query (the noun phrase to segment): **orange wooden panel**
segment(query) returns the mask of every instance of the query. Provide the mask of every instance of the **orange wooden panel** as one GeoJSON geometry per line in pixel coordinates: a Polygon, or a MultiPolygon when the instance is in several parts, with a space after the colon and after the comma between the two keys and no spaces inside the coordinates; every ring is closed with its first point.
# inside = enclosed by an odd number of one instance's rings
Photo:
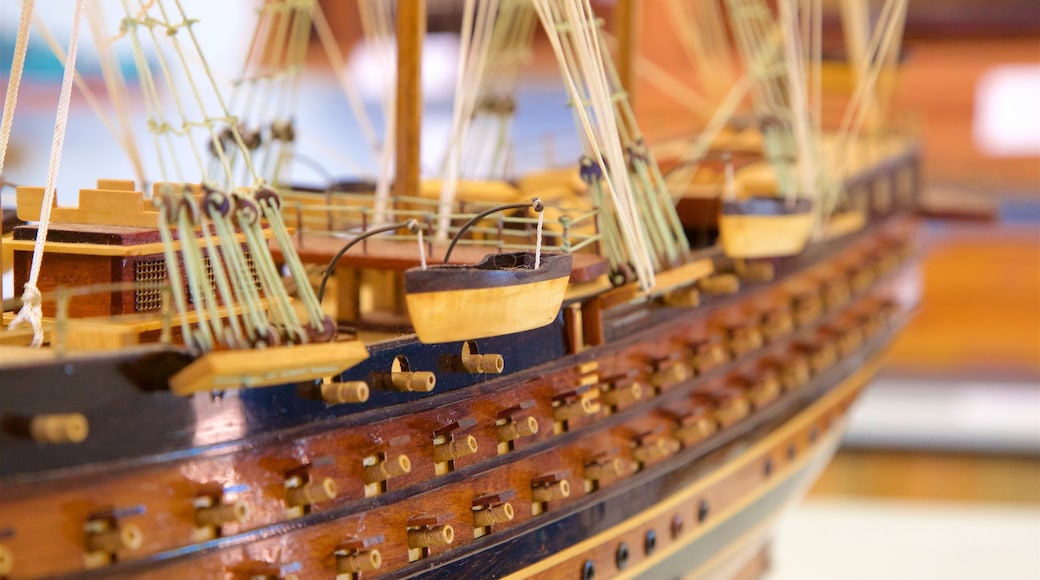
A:
{"type": "Polygon", "coordinates": [[[958,226],[936,235],[923,265],[924,291],[919,314],[897,341],[891,359],[892,367],[925,372],[970,370],[1027,373],[1031,376],[1040,376],[1040,235],[1034,227],[1010,228],[958,226]]]}

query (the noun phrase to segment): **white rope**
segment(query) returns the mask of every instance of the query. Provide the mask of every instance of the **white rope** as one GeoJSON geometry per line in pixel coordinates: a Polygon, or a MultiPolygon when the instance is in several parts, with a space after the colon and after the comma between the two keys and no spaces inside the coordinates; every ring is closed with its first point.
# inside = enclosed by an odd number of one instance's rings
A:
{"type": "MultiPolygon", "coordinates": [[[[91,4],[87,7],[86,15],[98,54],[99,61],[110,105],[115,112],[118,132],[116,136],[130,160],[137,182],[142,185],[148,182],[140,149],[134,133],[134,127],[130,115],[132,109],[129,105],[127,84],[112,48],[112,43],[106,37],[106,19],[99,0],[91,0],[91,4]]],[[[146,198],[151,198],[151,191],[146,189],[144,193],[146,198]]]]}
{"type": "Polygon", "coordinates": [[[379,167],[374,198],[373,225],[378,226],[387,223],[389,219],[391,184],[394,169],[396,142],[396,76],[386,71],[396,71],[396,65],[393,40],[391,11],[393,3],[382,0],[359,0],[358,5],[362,27],[367,45],[372,47],[384,73],[383,77],[384,87],[381,106],[384,118],[383,138],[379,159],[379,167]]]}
{"type": "MultiPolygon", "coordinates": [[[[176,43],[176,29],[167,23],[161,23],[150,18],[143,21],[156,49],[156,58],[159,65],[159,69],[164,79],[180,120],[181,130],[188,134],[192,153],[200,173],[205,173],[204,157],[198,145],[190,138],[192,125],[181,96],[169,62],[161,48],[155,29],[156,26],[163,26],[172,42],[176,43]]],[[[189,74],[188,80],[194,91],[194,84],[189,74]]],[[[176,159],[176,154],[171,150],[171,157],[176,159]]],[[[215,137],[215,132],[210,128],[211,135],[215,137]]],[[[161,124],[167,125],[164,119],[161,124]]],[[[208,125],[203,121],[203,126],[208,125]]]]}
{"type": "Polygon", "coordinates": [[[182,194],[182,204],[177,216],[178,234],[181,244],[180,254],[186,271],[189,292],[197,314],[198,321],[196,326],[197,330],[193,335],[202,351],[211,351],[214,345],[214,333],[219,338],[222,333],[217,330],[220,318],[211,299],[212,290],[208,283],[205,269],[195,235],[195,224],[191,219],[195,213],[194,199],[182,194]],[[211,323],[214,328],[210,328],[211,323]]]}
{"type": "MultiPolygon", "coordinates": [[[[250,275],[250,269],[234,229],[231,213],[233,209],[226,215],[221,215],[216,208],[211,207],[207,209],[211,221],[214,225],[220,242],[221,255],[230,275],[230,281],[235,291],[236,299],[234,303],[241,307],[242,318],[250,341],[257,341],[267,330],[267,323],[258,291],[250,275]]],[[[234,205],[227,193],[221,192],[222,195],[228,196],[228,204],[234,205]]]]}
{"type": "Polygon", "coordinates": [[[146,9],[138,16],[133,16],[127,0],[122,1],[125,16],[121,24],[122,35],[129,36],[135,63],[149,117],[148,125],[156,152],[156,158],[159,164],[160,179],[164,182],[170,182],[170,175],[167,169],[163,149],[164,145],[168,149],[175,178],[178,183],[185,181],[178,162],[172,137],[166,129],[170,125],[163,119],[161,100],[157,86],[138,34],[138,22],[144,18],[146,9]]]}
{"type": "Polygon", "coordinates": [[[641,287],[650,288],[654,283],[653,259],[647,245],[646,234],[640,221],[626,170],[626,164],[619,138],[619,129],[612,100],[612,95],[606,82],[595,25],[595,17],[587,0],[532,0],[557,58],[580,127],[584,129],[584,140],[592,158],[599,166],[604,176],[619,227],[623,244],[641,287]],[[591,109],[595,115],[595,123],[586,108],[584,94],[579,88],[579,83],[586,88],[591,109]],[[563,41],[560,28],[568,28],[567,45],[563,41]],[[573,51],[575,63],[569,62],[567,50],[573,51]]]}
{"type": "Polygon", "coordinates": [[[170,208],[180,208],[178,193],[173,192],[171,184],[165,184],[160,187],[159,195],[152,201],[158,206],[159,216],[158,226],[163,247],[172,296],[179,316],[182,333],[189,349],[196,354],[200,353],[198,342],[188,340],[192,335],[191,325],[188,317],[187,304],[177,254],[173,248],[173,239],[169,224],[177,222],[178,215],[170,215],[170,208]]]}
{"type": "Polygon", "coordinates": [[[457,191],[462,150],[472,119],[484,72],[498,8],[498,0],[484,0],[478,4],[475,0],[466,0],[462,25],[453,117],[453,127],[438,210],[438,222],[435,234],[438,241],[447,239],[453,205],[457,191]]]}
{"type": "Polygon", "coordinates": [[[314,6],[313,19],[314,28],[326,54],[336,80],[347,99],[353,113],[358,122],[361,131],[376,156],[380,155],[381,147],[373,123],[365,108],[364,104],[355,84],[349,78],[347,74],[347,66],[320,4],[314,6]]]}
{"type": "MultiPolygon", "coordinates": [[[[208,62],[203,55],[199,42],[191,26],[192,22],[188,17],[183,7],[181,0],[174,0],[182,21],[195,52],[199,57],[202,68],[210,89],[215,97],[224,120],[229,120],[231,132],[238,150],[242,156],[250,175],[254,181],[259,181],[259,176],[252,162],[251,157],[244,143],[217,83],[216,79],[208,62]]],[[[203,100],[194,82],[193,77],[189,74],[187,78],[200,110],[205,111],[203,100]]],[[[174,47],[183,67],[188,71],[188,63],[175,34],[171,39],[174,47]]],[[[157,0],[160,11],[164,19],[168,20],[162,0],[157,0]]]]}
{"type": "Polygon", "coordinates": [[[270,228],[273,232],[298,289],[298,293],[310,320],[311,327],[318,331],[322,330],[325,317],[313,288],[310,284],[305,269],[289,234],[279,207],[273,204],[270,200],[256,200],[269,224],[270,228]]]}
{"type": "MultiPolygon", "coordinates": [[[[278,123],[290,124],[299,92],[299,75],[305,68],[305,61],[315,5],[314,0],[284,0],[279,3],[270,2],[265,4],[261,13],[261,23],[265,20],[264,16],[272,11],[278,15],[278,27],[273,37],[265,36],[262,41],[269,58],[262,58],[252,66],[248,59],[244,65],[243,78],[247,87],[264,86],[259,99],[254,126],[261,130],[264,125],[278,123]],[[252,78],[247,76],[252,71],[252,78]]],[[[282,173],[283,166],[292,158],[294,142],[271,138],[262,141],[260,151],[255,155],[261,157],[260,174],[270,182],[275,182],[282,173]]]]}
{"type": "Polygon", "coordinates": [[[14,328],[27,321],[33,329],[32,347],[40,347],[43,341],[41,296],[37,286],[49,224],[52,207],[54,203],[57,178],[68,120],[78,46],[79,28],[84,0],[76,0],[73,12],[73,19],[69,43],[69,48],[65,61],[47,178],[29,276],[22,299],[23,306],[8,328],[14,328]]]}
{"type": "Polygon", "coordinates": [[[543,238],[542,234],[543,230],[544,215],[544,211],[538,211],[538,216],[536,230],[535,264],[534,270],[539,269],[541,262],[541,257],[543,238]]]}
{"type": "Polygon", "coordinates": [[[841,180],[847,169],[850,159],[853,155],[852,148],[864,123],[872,113],[876,113],[876,104],[873,99],[878,78],[889,58],[895,56],[899,46],[906,13],[907,0],[887,0],[883,8],[864,58],[857,70],[857,82],[855,91],[849,100],[839,129],[834,154],[838,157],[834,161],[838,168],[834,176],[836,180],[841,180]]]}
{"type": "MultiPolygon", "coordinates": [[[[246,343],[238,315],[232,306],[235,304],[234,295],[231,290],[224,260],[212,238],[211,229],[207,222],[212,223],[212,219],[209,212],[200,210],[201,233],[213,275],[214,280],[222,302],[226,308],[225,314],[228,319],[230,329],[221,337],[224,342],[238,348],[244,347],[246,343]]],[[[204,197],[203,202],[205,208],[206,201],[204,197]]]]}
{"type": "MultiPolygon", "coordinates": [[[[811,133],[809,115],[809,104],[806,92],[807,84],[805,78],[805,56],[798,39],[799,24],[798,13],[793,0],[779,0],[778,5],[781,24],[784,30],[783,34],[785,55],[784,61],[787,68],[789,107],[798,154],[796,160],[799,178],[799,194],[819,202],[820,191],[818,186],[816,165],[818,156],[811,133]]],[[[794,197],[795,193],[792,189],[787,195],[794,197]]]]}
{"type": "MultiPolygon", "coordinates": [[[[144,183],[144,176],[140,156],[133,141],[132,133],[127,140],[127,133],[119,131],[93,91],[80,74],[76,72],[74,78],[75,87],[84,98],[92,111],[115,141],[121,147],[133,166],[136,177],[139,183],[144,183]]],[[[43,19],[37,16],[33,20],[34,25],[38,30],[43,39],[57,59],[64,61],[67,55],[43,19]]],[[[123,107],[117,102],[113,93],[109,90],[109,96],[116,111],[120,111],[123,107]]],[[[107,61],[101,54],[102,69],[104,74],[107,61]]],[[[92,23],[94,16],[88,9],[88,23],[92,23]]],[[[99,38],[99,34],[94,34],[95,39],[99,38]]]]}
{"type": "Polygon", "coordinates": [[[268,302],[270,318],[277,325],[283,326],[287,332],[294,332],[302,334],[302,328],[283,284],[273,263],[261,226],[262,209],[254,198],[239,194],[243,198],[255,204],[257,215],[253,216],[251,208],[247,211],[240,208],[234,212],[239,229],[244,235],[265,296],[269,298],[268,302]]]}
{"type": "Polygon", "coordinates": [[[420,259],[420,265],[422,270],[427,270],[427,261],[423,236],[423,230],[420,228],[417,232],[418,248],[420,259]]]}
{"type": "Polygon", "coordinates": [[[0,127],[0,176],[2,176],[13,122],[13,118],[17,102],[31,28],[31,24],[35,0],[23,0],[14,54],[11,67],[0,127]]]}
{"type": "Polygon", "coordinates": [[[789,159],[796,155],[793,113],[790,103],[790,92],[795,80],[788,78],[788,67],[781,52],[775,55],[770,43],[775,30],[779,30],[786,49],[786,42],[797,33],[797,24],[790,31],[785,27],[780,27],[764,0],[728,0],[732,27],[741,58],[750,77],[754,80],[752,99],[756,114],[771,122],[762,127],[764,154],[775,171],[778,190],[789,199],[795,196],[800,188],[790,174],[789,159]]]}
{"type": "Polygon", "coordinates": [[[515,103],[521,67],[531,61],[531,47],[536,21],[536,16],[529,0],[501,0],[499,4],[499,14],[494,24],[479,92],[476,98],[473,121],[464,149],[460,169],[468,177],[479,179],[507,179],[511,174],[511,160],[515,147],[512,137],[515,123],[515,115],[512,108],[499,109],[494,105],[515,103]]]}

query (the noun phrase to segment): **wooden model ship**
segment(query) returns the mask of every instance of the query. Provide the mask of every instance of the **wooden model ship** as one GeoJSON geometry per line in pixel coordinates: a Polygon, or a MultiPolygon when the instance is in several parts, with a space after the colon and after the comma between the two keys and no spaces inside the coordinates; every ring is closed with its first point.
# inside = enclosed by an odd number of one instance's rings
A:
{"type": "MultiPolygon", "coordinates": [[[[251,130],[228,110],[170,123],[155,109],[151,123],[159,151],[179,132],[206,136],[215,161],[199,161],[203,184],[183,185],[173,171],[154,186],[150,204],[132,181],[100,180],[75,209],[53,207],[53,186],[18,191],[20,225],[8,241],[25,307],[0,344],[0,578],[280,578],[461,577],[470,578],[747,577],[761,571],[769,525],[783,505],[803,492],[837,447],[848,406],[880,367],[886,347],[914,307],[914,280],[907,268],[918,182],[918,153],[911,141],[889,136],[842,140],[841,155],[826,155],[807,117],[796,28],[795,3],[780,1],[780,24],[767,25],[771,11],[757,0],[727,1],[747,70],[763,72],[741,85],[754,93],[765,145],[757,157],[776,164],[775,191],[757,200],[738,191],[740,172],[715,184],[715,213],[681,217],[674,200],[706,199],[693,180],[671,188],[638,131],[592,10],[584,0],[465,2],[463,45],[477,48],[521,40],[540,21],[560,62],[586,152],[580,166],[526,182],[459,182],[460,153],[453,144],[441,196],[431,201],[418,177],[419,69],[424,0],[361,3],[385,25],[395,10],[398,72],[396,105],[396,175],[351,193],[295,192],[261,173],[263,146],[291,148],[294,129],[286,116],[251,130]],[[303,263],[320,263],[321,288],[303,263]]],[[[313,2],[267,2],[261,13],[258,38],[281,38],[290,49],[249,58],[259,78],[303,62],[299,43],[328,28],[313,2]]],[[[122,35],[135,43],[158,34],[181,45],[166,71],[196,42],[181,3],[157,0],[127,9],[122,35]]],[[[455,121],[462,127],[480,113],[509,114],[509,100],[492,90],[466,92],[455,121]]],[[[492,74],[476,48],[462,64],[462,76],[492,74]]],[[[149,101],[157,83],[146,62],[139,73],[149,101]]],[[[67,102],[76,50],[74,31],[63,90],[67,102]]],[[[690,167],[689,159],[663,158],[662,164],[690,167]]],[[[898,21],[903,5],[894,1],[887,17],[898,21]]]]}

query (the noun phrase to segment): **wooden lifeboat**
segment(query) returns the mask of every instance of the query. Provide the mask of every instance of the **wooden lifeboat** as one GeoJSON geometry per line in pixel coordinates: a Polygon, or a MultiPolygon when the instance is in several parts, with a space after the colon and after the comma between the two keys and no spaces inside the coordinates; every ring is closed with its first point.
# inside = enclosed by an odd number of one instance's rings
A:
{"type": "Polygon", "coordinates": [[[535,268],[536,256],[534,252],[521,252],[490,254],[476,265],[441,265],[411,269],[405,272],[406,303],[413,326],[420,341],[424,343],[440,343],[504,335],[538,328],[551,323],[558,315],[568,283],[573,257],[569,254],[542,254],[539,267],[535,268]]]}
{"type": "Polygon", "coordinates": [[[788,256],[798,254],[805,248],[813,229],[814,217],[811,200],[801,199],[790,201],[777,197],[752,197],[740,200],[726,200],[722,204],[718,223],[720,242],[727,255],[734,258],[758,258],[788,256]]]}

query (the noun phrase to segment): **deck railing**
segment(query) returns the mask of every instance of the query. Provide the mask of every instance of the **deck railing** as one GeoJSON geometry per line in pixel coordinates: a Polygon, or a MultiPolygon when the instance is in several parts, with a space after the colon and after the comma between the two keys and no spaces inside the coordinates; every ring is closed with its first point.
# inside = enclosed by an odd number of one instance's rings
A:
{"type": "MultiPolygon", "coordinates": [[[[306,246],[306,235],[327,235],[358,234],[376,225],[372,195],[344,193],[322,194],[282,191],[282,209],[287,226],[294,227],[298,246],[306,246]]],[[[543,221],[543,250],[571,253],[594,247],[601,239],[596,226],[598,210],[594,208],[563,208],[547,206],[548,214],[543,221]]],[[[465,237],[459,240],[458,245],[479,246],[505,251],[534,250],[536,243],[537,217],[518,216],[499,213],[491,215],[469,228],[465,237]]],[[[439,201],[417,197],[396,197],[393,208],[387,210],[386,224],[414,219],[424,226],[428,236],[434,231],[438,218],[439,201]]],[[[463,224],[476,214],[499,204],[495,203],[456,201],[449,216],[448,239],[456,235],[463,224]]],[[[414,234],[389,234],[384,239],[414,240],[414,234]]]]}

